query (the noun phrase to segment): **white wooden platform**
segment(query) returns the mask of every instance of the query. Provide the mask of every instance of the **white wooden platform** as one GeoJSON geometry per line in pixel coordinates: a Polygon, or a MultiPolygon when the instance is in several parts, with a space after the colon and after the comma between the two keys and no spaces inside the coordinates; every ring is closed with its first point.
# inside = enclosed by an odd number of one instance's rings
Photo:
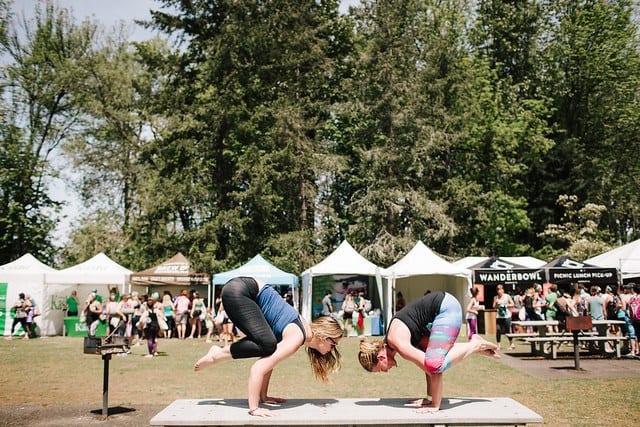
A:
{"type": "Polygon", "coordinates": [[[417,413],[414,408],[406,405],[407,398],[293,399],[277,406],[268,406],[274,413],[275,417],[257,417],[248,415],[247,399],[183,399],[174,401],[150,420],[151,426],[236,426],[240,425],[275,426],[308,426],[312,425],[337,426],[389,426],[393,425],[412,426],[444,426],[517,425],[538,424],[543,422],[542,417],[518,402],[509,398],[443,398],[440,411],[433,413],[417,413]]]}

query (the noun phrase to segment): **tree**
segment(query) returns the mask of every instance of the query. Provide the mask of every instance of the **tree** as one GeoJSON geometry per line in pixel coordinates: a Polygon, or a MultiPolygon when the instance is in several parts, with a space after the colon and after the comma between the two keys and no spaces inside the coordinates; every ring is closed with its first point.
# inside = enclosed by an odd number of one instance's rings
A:
{"type": "Polygon", "coordinates": [[[182,163],[162,172],[173,183],[192,183],[190,190],[200,193],[202,197],[182,204],[200,213],[190,239],[193,249],[211,262],[210,269],[226,268],[243,262],[263,250],[272,257],[286,256],[299,269],[296,259],[309,259],[310,241],[314,235],[317,180],[323,174],[324,156],[320,129],[330,117],[330,106],[335,93],[331,84],[344,52],[341,44],[348,36],[347,27],[341,24],[337,2],[291,1],[189,2],[164,1],[166,5],[175,7],[177,13],[153,12],[154,25],[184,42],[181,52],[173,56],[174,67],[165,88],[164,107],[181,125],[164,134],[162,139],[154,142],[154,155],[169,163],[168,154],[178,145],[189,151],[183,156],[171,156],[182,163]]]}
{"type": "Polygon", "coordinates": [[[56,174],[51,162],[60,143],[74,132],[78,117],[76,101],[71,94],[71,89],[82,79],[79,64],[91,49],[93,29],[90,25],[75,26],[66,12],[47,5],[45,9],[37,8],[34,22],[23,22],[21,32],[14,26],[10,27],[7,37],[0,39],[8,62],[1,75],[3,104],[0,127],[1,146],[0,199],[0,261],[9,261],[19,254],[30,252],[51,262],[54,248],[50,241],[51,233],[57,222],[53,214],[59,209],[61,202],[52,200],[47,189],[48,179],[56,174]]]}
{"type": "Polygon", "coordinates": [[[577,207],[578,199],[575,195],[560,195],[557,201],[558,206],[562,208],[564,212],[561,224],[549,224],[540,235],[548,245],[546,254],[548,258],[554,258],[559,255],[564,254],[576,259],[586,259],[607,251],[612,248],[603,239],[604,234],[598,229],[603,213],[607,211],[605,206],[588,203],[581,207],[577,207]]]}
{"type": "Polygon", "coordinates": [[[557,196],[568,191],[587,203],[608,206],[601,223],[609,232],[611,241],[623,241],[638,236],[639,213],[638,208],[638,164],[639,107],[637,96],[640,85],[640,68],[638,44],[637,22],[633,22],[634,2],[625,0],[607,1],[586,0],[582,1],[558,1],[553,2],[556,27],[545,60],[549,75],[544,89],[548,97],[553,99],[554,113],[550,120],[550,127],[554,129],[555,147],[543,157],[544,168],[539,171],[539,184],[532,204],[547,207],[535,214],[534,219],[540,225],[558,222],[563,212],[552,206],[557,196]]]}
{"type": "MultiPolygon", "coordinates": [[[[480,239],[478,243],[484,244],[491,254],[525,254],[537,245],[537,213],[545,207],[531,201],[537,197],[536,189],[540,183],[539,172],[544,167],[543,158],[553,145],[548,124],[551,113],[551,102],[541,91],[544,80],[544,71],[540,64],[549,28],[546,2],[501,0],[484,0],[478,2],[477,15],[469,38],[473,42],[474,61],[478,72],[477,89],[469,92],[480,102],[474,116],[469,118],[470,128],[468,148],[463,151],[466,157],[460,159],[459,166],[472,173],[471,179],[479,184],[480,206],[485,207],[486,217],[474,225],[472,235],[480,239]]],[[[467,245],[475,246],[471,238],[467,238],[467,245]]]]}

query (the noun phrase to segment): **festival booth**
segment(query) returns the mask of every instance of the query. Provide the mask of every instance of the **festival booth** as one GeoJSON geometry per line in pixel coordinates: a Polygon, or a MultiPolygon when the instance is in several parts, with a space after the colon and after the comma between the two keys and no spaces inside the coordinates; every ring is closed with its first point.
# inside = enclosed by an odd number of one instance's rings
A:
{"type": "Polygon", "coordinates": [[[603,289],[607,285],[617,286],[620,282],[619,275],[617,268],[598,267],[592,264],[576,261],[566,256],[562,256],[555,259],[543,266],[546,276],[547,282],[557,284],[559,289],[568,290],[572,284],[584,283],[587,288],[592,285],[600,285],[603,289]]]}
{"type": "Polygon", "coordinates": [[[115,287],[120,294],[128,291],[127,287],[131,271],[115,262],[102,252],[84,262],[65,269],[44,274],[47,297],[50,301],[58,301],[56,308],[51,309],[50,318],[51,324],[47,327],[54,329],[56,334],[63,334],[63,324],[68,335],[86,335],[86,325],[79,323],[78,318],[64,318],[64,308],[62,304],[70,294],[72,290],[76,290],[80,309],[90,293],[94,290],[102,297],[103,302],[107,302],[110,291],[115,287]]]}
{"type": "Polygon", "coordinates": [[[617,268],[624,283],[633,282],[637,283],[640,279],[640,240],[639,239],[611,250],[594,257],[585,260],[585,263],[600,267],[604,267],[617,268]]]}
{"type": "Polygon", "coordinates": [[[179,252],[171,258],[154,267],[138,272],[131,274],[129,281],[132,290],[136,290],[142,293],[150,294],[157,291],[162,296],[165,291],[169,291],[174,297],[180,293],[183,289],[186,289],[198,291],[201,296],[207,298],[207,307],[212,300],[210,281],[210,276],[206,273],[197,273],[192,270],[190,262],[182,253],[179,252]]]}
{"type": "MultiPolygon", "coordinates": [[[[44,264],[30,254],[26,254],[21,257],[9,263],[0,266],[0,330],[6,336],[10,334],[13,320],[9,310],[17,300],[20,293],[28,295],[34,299],[41,315],[33,319],[37,326],[37,334],[42,335],[54,335],[56,332],[51,319],[53,310],[62,309],[61,302],[55,298],[50,299],[46,292],[45,281],[45,273],[57,271],[44,264]]],[[[19,333],[23,333],[21,327],[17,326],[19,333]]],[[[14,333],[18,333],[17,329],[14,333]]]]}
{"type": "MultiPolygon", "coordinates": [[[[478,314],[478,333],[495,334],[496,311],[493,307],[493,301],[497,293],[497,286],[502,284],[506,293],[513,295],[537,284],[542,285],[545,280],[544,271],[541,267],[545,262],[529,257],[519,257],[501,258],[493,256],[468,266],[472,273],[473,286],[479,289],[478,299],[483,308],[478,314]],[[512,261],[517,259],[526,264],[519,264],[512,261]]],[[[463,260],[459,260],[455,265],[461,265],[463,260]]]]}
{"type": "Polygon", "coordinates": [[[392,310],[395,306],[396,293],[401,291],[407,303],[420,298],[428,291],[445,291],[456,297],[464,310],[469,299],[469,291],[471,284],[471,271],[465,268],[455,266],[436,254],[421,241],[418,241],[412,249],[402,258],[387,269],[387,284],[388,290],[386,294],[392,297],[393,303],[385,304],[385,318],[390,319],[393,314],[392,310]]]}
{"type": "MultiPolygon", "coordinates": [[[[332,290],[335,312],[339,312],[346,293],[363,290],[372,304],[372,309],[382,311],[385,306],[383,301],[390,301],[390,297],[383,293],[382,275],[386,275],[386,271],[364,258],[345,240],[325,259],[302,273],[301,314],[306,319],[311,320],[319,316],[321,310],[322,300],[327,290],[332,290]]],[[[382,331],[378,330],[380,322],[368,317],[365,326],[365,334],[380,335],[382,331]],[[371,325],[371,332],[367,329],[371,325]]]]}
{"type": "Polygon", "coordinates": [[[468,266],[472,273],[473,285],[479,288],[480,292],[478,296],[479,301],[490,308],[493,302],[493,298],[497,295],[497,285],[502,284],[506,292],[512,295],[536,284],[543,284],[545,281],[544,271],[542,268],[544,261],[535,262],[530,262],[529,265],[540,265],[532,268],[525,265],[513,262],[514,257],[510,258],[502,258],[494,256],[485,259],[478,263],[468,266]]]}
{"type": "Polygon", "coordinates": [[[282,295],[290,291],[293,298],[294,306],[298,311],[298,277],[294,274],[283,271],[273,265],[266,260],[259,254],[245,264],[235,269],[228,271],[214,274],[212,278],[212,283],[214,287],[223,285],[233,278],[244,276],[259,279],[272,286],[282,295]]]}

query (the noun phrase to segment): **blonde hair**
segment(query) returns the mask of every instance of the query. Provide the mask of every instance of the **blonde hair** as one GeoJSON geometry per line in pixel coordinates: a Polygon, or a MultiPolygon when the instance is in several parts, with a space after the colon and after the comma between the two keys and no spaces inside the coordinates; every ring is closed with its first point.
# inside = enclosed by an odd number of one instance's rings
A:
{"type": "MultiPolygon", "coordinates": [[[[328,382],[330,373],[334,373],[340,369],[341,361],[341,356],[336,346],[333,346],[330,352],[323,355],[317,350],[307,347],[307,352],[315,377],[323,382],[328,382]]],[[[344,332],[336,320],[327,316],[321,316],[312,322],[310,326],[314,336],[330,339],[336,341],[342,338],[344,332]]]]}
{"type": "Polygon", "coordinates": [[[360,342],[359,348],[358,359],[363,368],[368,371],[371,372],[378,362],[377,355],[385,346],[384,342],[380,340],[371,341],[367,341],[363,338],[360,342]]]}

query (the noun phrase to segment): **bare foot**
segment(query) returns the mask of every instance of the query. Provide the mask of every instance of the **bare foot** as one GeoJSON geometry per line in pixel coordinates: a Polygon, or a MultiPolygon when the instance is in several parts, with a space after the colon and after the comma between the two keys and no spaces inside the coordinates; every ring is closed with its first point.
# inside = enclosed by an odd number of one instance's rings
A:
{"type": "Polygon", "coordinates": [[[439,407],[431,406],[424,406],[420,408],[415,410],[415,412],[420,413],[434,413],[439,411],[439,407]]]}
{"type": "Polygon", "coordinates": [[[472,338],[471,342],[475,344],[477,346],[478,350],[479,351],[483,351],[490,350],[494,351],[499,350],[499,346],[488,341],[478,335],[474,335],[472,338]]]}
{"type": "Polygon", "coordinates": [[[500,359],[501,357],[497,350],[481,350],[479,353],[485,356],[497,359],[500,359]]]}
{"type": "Polygon", "coordinates": [[[419,407],[428,406],[432,404],[432,401],[427,398],[419,398],[417,399],[412,399],[408,401],[405,405],[406,406],[410,406],[419,407]]]}
{"type": "Polygon", "coordinates": [[[219,357],[222,352],[222,348],[214,345],[210,349],[207,354],[197,361],[194,367],[194,371],[199,371],[217,362],[219,357]]]}
{"type": "Polygon", "coordinates": [[[266,417],[271,417],[275,416],[275,413],[265,408],[257,408],[249,414],[253,416],[266,417]]]}
{"type": "Polygon", "coordinates": [[[287,399],[276,397],[270,397],[268,396],[263,399],[261,399],[261,402],[265,404],[277,405],[278,404],[284,403],[288,400],[287,399]]]}

